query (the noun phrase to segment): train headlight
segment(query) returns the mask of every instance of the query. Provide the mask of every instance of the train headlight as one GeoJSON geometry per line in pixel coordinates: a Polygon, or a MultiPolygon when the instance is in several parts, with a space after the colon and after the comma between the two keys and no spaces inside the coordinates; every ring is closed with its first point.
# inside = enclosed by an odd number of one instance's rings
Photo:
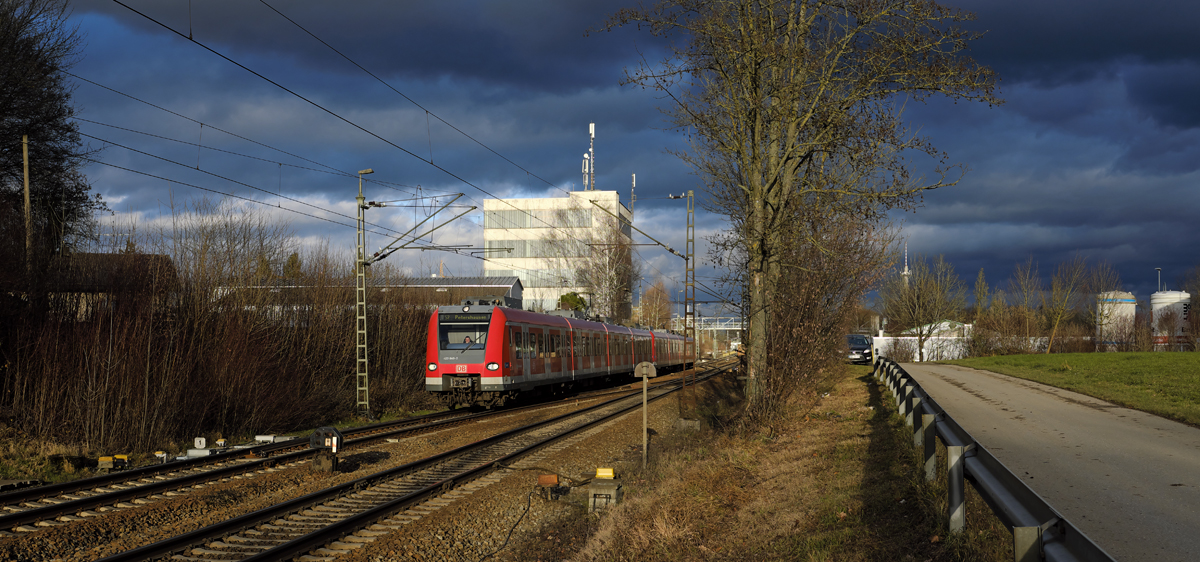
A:
{"type": "Polygon", "coordinates": [[[470,308],[469,304],[462,307],[463,312],[469,312],[470,308]]]}
{"type": "Polygon", "coordinates": [[[436,371],[438,367],[439,366],[435,363],[429,363],[426,368],[430,371],[436,371]]]}
{"type": "Polygon", "coordinates": [[[491,362],[486,364],[486,369],[490,371],[495,371],[499,369],[499,364],[495,362],[491,362]]]}

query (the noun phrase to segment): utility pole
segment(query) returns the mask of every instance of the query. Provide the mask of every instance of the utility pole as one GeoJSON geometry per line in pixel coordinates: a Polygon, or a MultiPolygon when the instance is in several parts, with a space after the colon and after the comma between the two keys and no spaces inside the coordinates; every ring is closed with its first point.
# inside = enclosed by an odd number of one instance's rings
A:
{"type": "Polygon", "coordinates": [[[361,416],[371,419],[369,400],[369,388],[366,304],[366,277],[365,272],[367,264],[365,253],[366,244],[365,211],[368,207],[362,192],[362,175],[374,173],[372,168],[359,171],[359,188],[356,200],[357,207],[356,292],[356,372],[357,394],[356,408],[361,416]]]}
{"type": "MultiPolygon", "coordinates": [[[[685,306],[685,324],[686,328],[685,337],[691,337],[690,356],[692,360],[693,370],[693,381],[695,381],[695,373],[697,357],[695,293],[695,260],[694,229],[694,191],[690,190],[687,193],[687,225],[686,232],[687,236],[686,249],[685,306]]],[[[685,351],[689,344],[685,344],[685,351]]]]}
{"type": "Polygon", "coordinates": [[[22,135],[22,142],[23,161],[24,171],[24,205],[26,237],[26,268],[27,277],[32,284],[32,245],[32,222],[29,177],[28,140],[28,135],[22,135]]]}
{"type": "Polygon", "coordinates": [[[374,207],[387,207],[387,202],[366,201],[362,192],[362,175],[374,173],[372,168],[358,171],[359,177],[359,193],[356,199],[358,209],[357,218],[356,267],[356,350],[357,406],[359,414],[372,420],[369,399],[368,351],[367,341],[366,267],[387,257],[399,249],[406,248],[411,243],[476,209],[472,206],[439,226],[435,226],[426,232],[412,234],[464,195],[458,193],[449,201],[369,257],[366,254],[365,210],[374,207]],[[401,243],[402,239],[411,235],[412,239],[406,243],[401,243]]]}
{"type": "MultiPolygon", "coordinates": [[[[684,326],[685,338],[691,339],[689,343],[685,343],[685,357],[690,357],[693,365],[693,381],[696,366],[697,352],[696,342],[695,301],[694,209],[694,190],[689,190],[686,194],[676,195],[667,195],[671,199],[687,198],[687,217],[686,230],[687,238],[685,256],[686,261],[684,326]]],[[[686,375],[683,382],[686,389],[686,375]]]]}

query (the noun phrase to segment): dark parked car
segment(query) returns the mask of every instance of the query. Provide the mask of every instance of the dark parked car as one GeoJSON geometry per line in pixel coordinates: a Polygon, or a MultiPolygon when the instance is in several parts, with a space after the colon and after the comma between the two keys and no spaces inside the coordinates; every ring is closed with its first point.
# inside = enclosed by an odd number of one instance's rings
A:
{"type": "Polygon", "coordinates": [[[851,334],[846,336],[847,347],[849,351],[848,358],[851,363],[860,364],[870,364],[872,361],[872,338],[865,335],[851,334]]]}

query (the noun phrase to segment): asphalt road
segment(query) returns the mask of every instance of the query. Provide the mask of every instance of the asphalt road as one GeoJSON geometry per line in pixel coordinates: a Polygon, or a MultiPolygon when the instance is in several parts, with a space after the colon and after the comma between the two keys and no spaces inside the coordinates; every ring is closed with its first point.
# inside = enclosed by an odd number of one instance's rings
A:
{"type": "Polygon", "coordinates": [[[952,366],[913,363],[902,365],[942,407],[996,457],[1095,542],[1120,561],[1200,561],[1200,429],[1075,393],[995,373],[952,366]]]}

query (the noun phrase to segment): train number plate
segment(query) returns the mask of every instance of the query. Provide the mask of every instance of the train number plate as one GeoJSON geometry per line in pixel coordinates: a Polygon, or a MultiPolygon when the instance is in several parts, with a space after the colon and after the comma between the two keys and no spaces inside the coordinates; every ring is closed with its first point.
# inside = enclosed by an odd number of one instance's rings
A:
{"type": "Polygon", "coordinates": [[[466,373],[468,369],[468,366],[464,364],[459,364],[461,365],[456,365],[455,372],[460,373],[466,373]]]}
{"type": "Polygon", "coordinates": [[[467,378],[452,378],[450,382],[451,388],[469,388],[471,385],[471,380],[467,378]]]}

